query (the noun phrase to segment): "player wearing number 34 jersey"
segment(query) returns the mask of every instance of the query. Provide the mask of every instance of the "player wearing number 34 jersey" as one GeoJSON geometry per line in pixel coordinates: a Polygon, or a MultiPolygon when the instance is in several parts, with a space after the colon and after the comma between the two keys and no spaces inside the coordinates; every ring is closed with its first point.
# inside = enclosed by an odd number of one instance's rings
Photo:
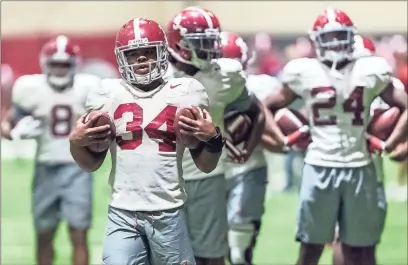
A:
{"type": "Polygon", "coordinates": [[[14,84],[12,98],[13,106],[8,118],[8,122],[2,124],[3,135],[12,139],[37,139],[36,167],[33,185],[33,192],[32,207],[38,238],[38,264],[52,264],[52,239],[60,219],[66,220],[70,228],[74,249],[78,257],[74,257],[75,263],[80,264],[87,263],[86,232],[90,225],[91,217],[92,189],[92,176],[80,169],[74,161],[70,153],[68,138],[76,119],[84,112],[87,94],[92,88],[99,89],[100,79],[95,76],[75,73],[80,49],[65,36],[58,36],[45,43],[40,56],[40,61],[44,74],[28,75],[20,77],[14,84]]]}
{"type": "MultiPolygon", "coordinates": [[[[158,264],[163,265],[184,264],[195,264],[183,207],[186,200],[181,160],[185,148],[183,144],[185,138],[176,139],[175,125],[180,133],[197,138],[201,142],[195,148],[190,150],[196,166],[202,171],[209,172],[215,168],[221,155],[223,141],[219,130],[214,125],[211,117],[206,110],[209,104],[205,88],[194,78],[173,78],[165,82],[162,78],[168,67],[167,39],[161,27],[152,20],[139,18],[131,20],[120,28],[116,38],[115,48],[121,79],[102,79],[102,89],[92,90],[87,99],[87,107],[88,111],[101,110],[108,114],[116,128],[116,140],[111,145],[112,166],[109,182],[112,188],[103,253],[103,263],[107,265],[128,264],[158,264]],[[182,108],[190,108],[196,117],[196,121],[180,115],[178,124],[174,124],[177,112],[182,108]]],[[[71,152],[78,164],[88,171],[95,171],[102,163],[108,151],[97,153],[87,148],[96,137],[105,140],[110,132],[103,126],[88,128],[89,120],[78,120],[75,130],[71,136],[71,152]]]]}
{"type": "Polygon", "coordinates": [[[301,58],[290,61],[282,70],[281,77],[283,87],[279,92],[268,97],[265,101],[266,106],[273,109],[284,107],[298,97],[304,99],[309,115],[310,130],[312,141],[308,148],[302,173],[302,180],[300,192],[300,202],[297,233],[297,239],[302,243],[299,264],[317,264],[324,244],[332,242],[336,222],[339,222],[339,234],[347,264],[375,264],[374,247],[380,240],[383,210],[378,207],[377,180],[371,158],[366,145],[366,127],[369,120],[371,103],[378,96],[391,105],[396,105],[404,111],[393,133],[384,145],[386,152],[391,152],[404,135],[407,125],[407,97],[394,88],[391,81],[391,69],[384,59],[376,56],[353,58],[354,35],[356,30],[347,14],[337,9],[327,8],[316,20],[310,37],[316,46],[317,58],[301,58]],[[365,260],[351,253],[362,253],[362,246],[366,254],[365,260]]]}

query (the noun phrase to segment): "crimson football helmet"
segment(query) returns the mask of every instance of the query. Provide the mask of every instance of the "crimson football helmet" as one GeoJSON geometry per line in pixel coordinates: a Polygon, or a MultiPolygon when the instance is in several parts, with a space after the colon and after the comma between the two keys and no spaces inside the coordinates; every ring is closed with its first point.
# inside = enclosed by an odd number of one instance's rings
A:
{"type": "Polygon", "coordinates": [[[376,50],[374,42],[370,38],[364,37],[360,35],[355,35],[354,38],[354,46],[353,57],[356,58],[367,56],[371,56],[375,54],[375,50],[376,50]]]}
{"type": "Polygon", "coordinates": [[[220,39],[220,32],[221,32],[219,20],[213,13],[205,9],[197,7],[189,7],[184,9],[173,18],[168,25],[167,31],[167,35],[169,42],[169,50],[171,55],[177,60],[187,64],[193,65],[201,70],[209,67],[211,59],[219,58],[221,54],[220,39]]]}
{"type": "Polygon", "coordinates": [[[236,60],[240,61],[244,68],[245,69],[249,61],[253,56],[250,57],[249,50],[247,45],[243,39],[237,34],[230,32],[221,32],[220,36],[221,44],[222,56],[226,58],[236,59],[236,60]]]}
{"type": "Polygon", "coordinates": [[[168,44],[166,36],[162,28],[155,21],[143,18],[135,18],[124,24],[116,35],[115,52],[120,73],[122,77],[127,83],[135,85],[138,84],[148,84],[164,76],[168,68],[168,44]],[[156,57],[154,61],[147,61],[148,57],[142,57],[147,60],[138,59],[136,63],[130,62],[127,55],[137,51],[142,51],[149,48],[155,48],[156,57]],[[148,71],[144,74],[138,74],[136,69],[148,67],[148,71]]]}
{"type": "Polygon", "coordinates": [[[357,33],[353,23],[347,14],[339,9],[332,8],[328,8],[323,11],[323,14],[319,15],[315,21],[309,36],[314,43],[316,49],[316,53],[319,59],[323,61],[337,62],[352,58],[354,39],[354,35],[357,33]]]}
{"type": "Polygon", "coordinates": [[[58,35],[45,43],[42,48],[40,54],[40,65],[44,74],[47,75],[48,81],[51,84],[55,86],[61,87],[65,86],[70,83],[73,79],[80,59],[80,51],[79,46],[74,43],[67,37],[63,35],[58,35]]]}

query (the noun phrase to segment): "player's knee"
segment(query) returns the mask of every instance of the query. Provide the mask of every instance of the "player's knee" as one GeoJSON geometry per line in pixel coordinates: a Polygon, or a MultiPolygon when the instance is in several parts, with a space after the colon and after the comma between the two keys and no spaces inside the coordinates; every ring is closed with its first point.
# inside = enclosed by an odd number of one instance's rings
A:
{"type": "Polygon", "coordinates": [[[70,227],[69,230],[71,241],[72,245],[75,247],[85,246],[87,243],[87,229],[79,229],[70,227]]]}
{"type": "Polygon", "coordinates": [[[37,231],[37,242],[39,247],[45,247],[51,245],[53,241],[56,229],[42,229],[37,231]]]}
{"type": "Polygon", "coordinates": [[[257,224],[251,223],[241,223],[231,224],[228,233],[228,239],[230,251],[229,257],[232,264],[244,264],[247,260],[247,253],[252,249],[254,244],[254,240],[259,230],[260,222],[255,223],[257,224]]]}

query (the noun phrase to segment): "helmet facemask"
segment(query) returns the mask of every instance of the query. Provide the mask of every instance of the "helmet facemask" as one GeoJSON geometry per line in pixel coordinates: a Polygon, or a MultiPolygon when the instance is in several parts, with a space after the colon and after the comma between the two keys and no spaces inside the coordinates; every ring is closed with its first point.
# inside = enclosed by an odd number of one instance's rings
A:
{"type": "Polygon", "coordinates": [[[43,72],[47,77],[48,82],[52,85],[56,87],[65,87],[73,81],[77,66],[77,62],[76,57],[69,56],[65,53],[58,54],[57,53],[51,56],[42,55],[40,59],[40,64],[43,72]]]}
{"type": "Polygon", "coordinates": [[[208,69],[211,64],[211,60],[216,59],[221,57],[221,53],[220,36],[219,30],[211,30],[207,29],[205,33],[189,33],[185,34],[179,44],[180,48],[186,50],[191,53],[191,64],[200,69],[208,69]]]}
{"type": "Polygon", "coordinates": [[[324,30],[324,29],[316,31],[311,37],[315,44],[316,48],[316,52],[320,60],[325,61],[329,61],[335,63],[343,61],[347,59],[352,59],[352,56],[354,48],[354,39],[355,31],[353,27],[341,27],[337,29],[324,30]]]}
{"type": "Polygon", "coordinates": [[[149,84],[155,80],[162,78],[166,72],[168,68],[168,56],[167,45],[162,41],[144,42],[137,43],[133,43],[122,47],[118,47],[114,50],[116,55],[120,73],[123,79],[129,83],[135,85],[140,84],[144,85],[149,84]],[[156,56],[154,61],[138,62],[135,63],[129,62],[128,54],[129,54],[139,49],[147,49],[149,48],[154,48],[156,52],[156,56]],[[148,72],[145,74],[139,74],[135,72],[135,69],[148,66],[148,72]]]}

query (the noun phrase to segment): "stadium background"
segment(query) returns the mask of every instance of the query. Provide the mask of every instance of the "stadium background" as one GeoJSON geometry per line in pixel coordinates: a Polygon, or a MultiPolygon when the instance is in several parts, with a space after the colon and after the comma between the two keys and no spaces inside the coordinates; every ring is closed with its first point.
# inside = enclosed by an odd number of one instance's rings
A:
{"type": "MultiPolygon", "coordinates": [[[[26,1],[2,1],[1,6],[1,67],[2,117],[9,105],[10,90],[13,80],[23,74],[39,73],[38,54],[42,44],[52,35],[63,33],[71,37],[81,46],[84,57],[82,71],[91,72],[108,78],[117,75],[113,50],[116,30],[129,19],[139,16],[151,18],[165,26],[175,13],[187,6],[196,5],[210,9],[219,17],[224,30],[240,33],[257,54],[250,71],[275,75],[287,60],[299,56],[312,56],[313,51],[305,38],[317,14],[327,6],[334,6],[342,9],[348,13],[362,34],[375,37],[379,53],[388,59],[397,72],[401,66],[401,61],[406,63],[406,41],[397,34],[407,35],[407,1],[364,2],[352,1],[307,1],[265,2],[249,1],[245,2],[225,1],[221,2],[193,1],[164,2],[160,1],[109,2],[95,1],[84,2],[76,1],[26,1]]],[[[34,233],[31,220],[30,207],[32,173],[35,145],[32,141],[12,142],[1,140],[1,160],[1,264],[34,264],[34,233]]],[[[263,227],[255,255],[255,264],[292,264],[297,254],[297,246],[293,239],[296,213],[296,192],[288,193],[280,193],[283,183],[283,156],[268,154],[270,182],[263,227]]],[[[407,265],[407,212],[406,203],[390,203],[387,225],[379,252],[379,263],[387,265],[407,265]]],[[[109,191],[107,183],[107,175],[110,163],[105,163],[104,167],[95,174],[93,226],[89,241],[91,249],[91,264],[98,264],[101,250],[109,191]]],[[[65,226],[61,226],[56,242],[57,264],[69,264],[70,252],[65,226]]],[[[387,161],[386,166],[387,179],[395,178],[397,164],[387,161]]],[[[321,264],[329,264],[330,251],[326,251],[321,264]]],[[[294,168],[298,171],[302,161],[297,161],[294,168]]]]}

